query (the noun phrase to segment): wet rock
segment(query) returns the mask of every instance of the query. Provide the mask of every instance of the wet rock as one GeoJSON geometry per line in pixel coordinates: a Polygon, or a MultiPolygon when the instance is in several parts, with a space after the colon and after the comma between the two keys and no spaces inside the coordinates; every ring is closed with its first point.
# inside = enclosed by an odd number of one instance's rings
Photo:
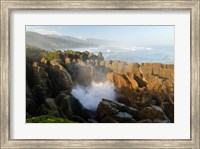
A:
{"type": "Polygon", "coordinates": [[[30,117],[35,114],[36,109],[36,105],[35,100],[33,96],[30,88],[27,82],[26,83],[26,112],[28,117],[30,117]]]}
{"type": "Polygon", "coordinates": [[[86,121],[84,119],[77,115],[72,115],[70,118],[71,120],[77,122],[82,123],[86,123],[86,121]]]}
{"type": "Polygon", "coordinates": [[[156,123],[169,123],[171,121],[167,120],[157,119],[154,119],[153,122],[156,123]]]}
{"type": "Polygon", "coordinates": [[[62,93],[58,95],[55,100],[56,105],[60,108],[64,115],[70,119],[71,119],[72,115],[76,115],[80,117],[86,121],[87,121],[87,119],[91,118],[95,117],[94,116],[91,111],[90,111],[83,106],[79,101],[79,100],[72,96],[73,95],[69,95],[62,93]]]}
{"type": "Polygon", "coordinates": [[[172,122],[174,122],[174,106],[169,104],[168,102],[162,102],[161,107],[163,111],[164,111],[166,115],[170,120],[172,122]]]}
{"type": "Polygon", "coordinates": [[[140,113],[139,116],[140,114],[140,119],[149,119],[153,120],[155,119],[168,120],[168,119],[165,114],[161,108],[161,107],[153,105],[150,106],[152,107],[146,107],[141,110],[140,109],[140,113]]]}
{"type": "Polygon", "coordinates": [[[103,101],[101,101],[98,106],[97,109],[96,114],[97,112],[97,119],[101,120],[103,118],[107,116],[110,116],[116,114],[118,111],[119,113],[119,111],[115,105],[114,103],[103,101]]]}
{"type": "Polygon", "coordinates": [[[94,119],[88,119],[88,122],[91,123],[97,123],[99,122],[94,119]]]}
{"type": "Polygon", "coordinates": [[[58,94],[61,91],[65,91],[69,93],[71,92],[72,86],[73,84],[71,76],[67,70],[59,64],[59,67],[50,67],[48,68],[49,74],[49,78],[51,82],[53,88],[54,94],[58,94]]]}
{"type": "Polygon", "coordinates": [[[148,119],[145,119],[138,121],[138,123],[152,123],[152,120],[148,119]]]}
{"type": "Polygon", "coordinates": [[[114,117],[112,118],[119,122],[125,123],[136,122],[131,115],[125,112],[119,112],[111,117],[114,117]]]}
{"type": "Polygon", "coordinates": [[[46,98],[44,101],[44,102],[40,107],[36,115],[47,115],[57,117],[65,117],[65,116],[61,114],[63,113],[60,113],[58,108],[57,107],[53,98],[46,98]]]}
{"type": "Polygon", "coordinates": [[[107,117],[111,118],[116,121],[121,122],[134,122],[138,119],[139,115],[139,111],[131,107],[129,107],[123,104],[111,101],[106,99],[102,99],[102,100],[99,104],[96,112],[97,114],[97,119],[100,121],[105,118],[107,117]]]}
{"type": "Polygon", "coordinates": [[[153,100],[152,101],[152,96],[148,93],[142,93],[138,96],[140,96],[137,100],[137,97],[135,103],[138,105],[136,106],[140,106],[145,107],[151,105],[153,100]]]}
{"type": "Polygon", "coordinates": [[[100,121],[102,123],[119,123],[119,122],[112,118],[108,116],[107,116],[100,121]]]}

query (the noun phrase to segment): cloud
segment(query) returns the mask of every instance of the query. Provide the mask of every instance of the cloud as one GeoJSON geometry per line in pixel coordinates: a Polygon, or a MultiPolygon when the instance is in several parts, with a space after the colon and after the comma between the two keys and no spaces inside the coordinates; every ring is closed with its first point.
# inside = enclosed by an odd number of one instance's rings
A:
{"type": "Polygon", "coordinates": [[[56,35],[63,35],[59,33],[60,32],[50,30],[40,29],[36,29],[31,31],[35,32],[45,35],[55,34],[56,35]]]}

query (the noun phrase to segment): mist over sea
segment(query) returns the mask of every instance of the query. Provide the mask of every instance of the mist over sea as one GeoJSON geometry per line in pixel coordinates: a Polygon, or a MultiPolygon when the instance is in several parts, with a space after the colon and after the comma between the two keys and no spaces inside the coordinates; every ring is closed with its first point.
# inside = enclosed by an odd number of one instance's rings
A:
{"type": "MultiPolygon", "coordinates": [[[[105,46],[100,46],[102,47],[82,48],[74,48],[70,50],[80,51],[84,51],[86,50],[89,52],[93,52],[91,53],[97,54],[98,52],[102,52],[103,55],[105,60],[118,60],[125,61],[129,63],[133,62],[142,63],[152,63],[156,62],[166,64],[174,64],[174,55],[175,51],[174,50],[174,46],[160,46],[142,47],[129,47],[131,48],[123,47],[105,46]]],[[[62,49],[65,50],[67,49],[62,49]]]]}

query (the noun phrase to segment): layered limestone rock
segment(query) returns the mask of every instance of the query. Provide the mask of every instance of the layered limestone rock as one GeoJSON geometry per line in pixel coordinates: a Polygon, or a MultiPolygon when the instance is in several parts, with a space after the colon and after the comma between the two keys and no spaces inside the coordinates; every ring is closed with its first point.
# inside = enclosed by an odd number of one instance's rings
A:
{"type": "Polygon", "coordinates": [[[174,122],[174,65],[170,64],[150,63],[144,63],[140,64],[136,63],[127,63],[123,61],[115,60],[104,60],[102,53],[95,55],[86,51],[84,52],[75,52],[70,50],[65,52],[58,51],[54,52],[48,52],[42,55],[41,60],[37,61],[27,58],[27,63],[26,67],[27,71],[27,88],[26,92],[27,102],[27,117],[46,115],[69,119],[75,122],[113,122],[132,123],[139,122],[137,123],[154,122],[174,122]],[[90,85],[93,80],[98,82],[108,80],[114,84],[117,95],[116,100],[119,102],[113,102],[104,99],[99,104],[96,113],[97,117],[95,117],[94,113],[84,107],[79,101],[70,94],[74,84],[79,84],[86,87],[90,85]]]}
{"type": "Polygon", "coordinates": [[[148,106],[143,108],[144,109],[138,110],[136,109],[122,104],[105,99],[102,99],[97,109],[97,118],[100,122],[109,123],[115,122],[128,123],[142,123],[143,121],[146,122],[153,122],[158,123],[156,122],[163,123],[169,123],[170,121],[161,108],[161,107],[153,105],[148,106]]]}

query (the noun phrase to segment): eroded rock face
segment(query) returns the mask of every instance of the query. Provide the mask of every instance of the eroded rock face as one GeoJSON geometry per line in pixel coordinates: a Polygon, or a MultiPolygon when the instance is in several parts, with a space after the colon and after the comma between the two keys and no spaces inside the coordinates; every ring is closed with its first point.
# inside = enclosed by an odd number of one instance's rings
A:
{"type": "Polygon", "coordinates": [[[72,92],[71,91],[72,85],[73,85],[71,77],[71,76],[62,66],[62,70],[59,69],[61,68],[54,66],[50,66],[49,68],[48,66],[49,77],[49,81],[50,79],[53,90],[56,93],[54,94],[58,94],[61,91],[66,91],[68,93],[72,92]]]}
{"type": "Polygon", "coordinates": [[[135,74],[137,72],[140,65],[137,63],[129,63],[131,64],[127,64],[125,67],[124,72],[126,73],[129,72],[127,73],[131,73],[135,74]]]}
{"type": "Polygon", "coordinates": [[[127,75],[116,74],[118,73],[110,72],[112,73],[108,73],[106,77],[107,77],[107,79],[111,81],[116,87],[118,89],[122,89],[120,90],[126,89],[124,90],[131,91],[133,89],[132,86],[131,82],[129,80],[126,76],[127,75]]]}
{"type": "Polygon", "coordinates": [[[134,119],[138,119],[138,111],[135,109],[131,107],[126,106],[126,105],[111,101],[104,99],[99,103],[96,113],[97,115],[97,119],[101,122],[120,122],[124,123],[135,122],[137,121],[134,119]]]}
{"type": "Polygon", "coordinates": [[[87,109],[80,103],[78,99],[77,99],[71,95],[65,94],[66,93],[61,93],[56,97],[55,102],[56,104],[67,118],[68,118],[75,121],[78,120],[78,122],[82,122],[86,121],[85,122],[89,119],[94,118],[94,116],[92,112],[87,109]],[[81,121],[82,118],[85,121],[81,121]]]}
{"type": "Polygon", "coordinates": [[[147,84],[148,89],[152,91],[156,91],[156,92],[161,90],[163,84],[163,80],[160,78],[156,76],[152,75],[148,75],[146,78],[147,84]]]}
{"type": "Polygon", "coordinates": [[[139,110],[135,109],[131,107],[126,106],[126,105],[111,101],[106,99],[102,99],[102,100],[99,104],[98,108],[97,109],[97,118],[100,122],[107,123],[115,122],[128,123],[153,123],[151,122],[160,123],[169,123],[170,121],[163,111],[161,107],[153,105],[148,106],[143,108],[139,110]]]}
{"type": "MultiPolygon", "coordinates": [[[[169,117],[170,121],[173,122],[174,120],[174,116],[173,118],[174,113],[173,108],[174,110],[174,74],[173,65],[165,65],[158,63],[144,63],[140,65],[136,63],[131,63],[133,64],[129,64],[124,67],[124,71],[121,73],[111,72],[107,74],[107,79],[114,83],[119,97],[119,101],[124,103],[127,105],[132,106],[132,107],[141,109],[148,106],[155,105],[156,105],[163,108],[161,109],[165,109],[167,117],[169,117]],[[166,110],[166,105],[170,111],[166,110]],[[167,103],[165,102],[170,103],[167,105],[162,103],[167,103]]],[[[156,119],[155,122],[165,122],[165,120],[156,119]]],[[[148,111],[149,108],[145,109],[149,112],[156,111],[154,110],[150,110],[148,111]]],[[[148,117],[146,117],[146,119],[151,119],[148,117]]],[[[153,118],[151,121],[154,122],[153,118]]]]}
{"type": "Polygon", "coordinates": [[[174,65],[155,63],[144,63],[140,64],[136,63],[132,63],[128,64],[125,62],[117,60],[104,60],[102,53],[95,55],[88,52],[79,52],[71,53],[70,51],[63,53],[59,50],[53,59],[49,60],[49,58],[42,57],[41,60],[35,61],[32,59],[27,58],[27,88],[26,92],[27,100],[27,118],[36,115],[49,115],[59,117],[65,117],[76,122],[98,122],[109,123],[113,122],[132,123],[136,122],[141,123],[160,122],[158,123],[174,121],[174,65]],[[107,79],[115,85],[117,96],[118,103],[107,100],[101,100],[97,109],[97,117],[95,117],[94,113],[85,108],[79,101],[70,94],[73,84],[77,84],[88,87],[93,80],[99,82],[107,79]]]}
{"type": "Polygon", "coordinates": [[[140,119],[149,119],[153,121],[154,122],[170,122],[170,121],[161,108],[161,107],[153,105],[149,106],[151,107],[146,107],[141,110],[139,116],[140,114],[140,119]]]}
{"type": "Polygon", "coordinates": [[[52,116],[59,117],[63,118],[65,116],[61,113],[63,112],[60,112],[55,102],[55,99],[53,98],[46,98],[44,101],[43,105],[42,103],[41,106],[39,108],[38,113],[37,111],[36,115],[47,115],[52,116]]]}
{"type": "Polygon", "coordinates": [[[34,115],[36,110],[36,105],[34,97],[32,94],[31,90],[27,82],[26,83],[26,109],[27,117],[30,117],[34,115]]]}

